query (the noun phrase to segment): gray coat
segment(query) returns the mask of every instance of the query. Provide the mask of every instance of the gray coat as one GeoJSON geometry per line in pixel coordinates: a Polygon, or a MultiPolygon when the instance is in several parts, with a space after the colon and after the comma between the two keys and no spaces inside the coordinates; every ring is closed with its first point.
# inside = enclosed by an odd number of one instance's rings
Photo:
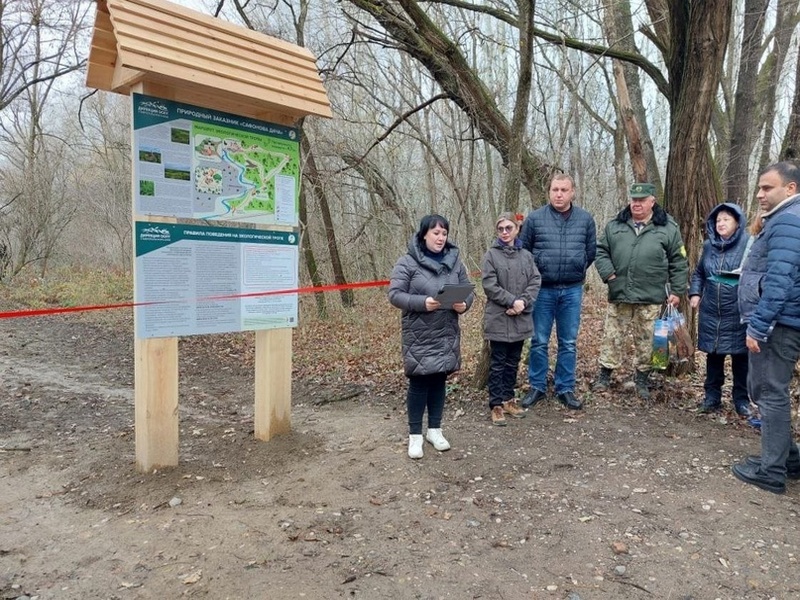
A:
{"type": "MultiPolygon", "coordinates": [[[[434,311],[426,311],[425,298],[435,297],[445,284],[468,283],[467,271],[459,258],[459,249],[450,242],[446,243],[441,263],[425,254],[414,235],[409,243],[408,253],[399,259],[392,271],[388,295],[391,304],[402,310],[402,353],[405,375],[416,376],[440,373],[451,373],[458,370],[461,364],[460,345],[460,330],[457,313],[453,310],[444,308],[434,311]]],[[[474,300],[474,293],[467,298],[468,308],[474,300]]]]}
{"type": "Polygon", "coordinates": [[[518,240],[514,246],[506,246],[497,239],[484,256],[482,264],[482,282],[487,301],[484,316],[484,338],[491,341],[516,342],[531,337],[533,330],[532,311],[541,283],[541,277],[532,254],[521,246],[518,240]],[[518,299],[524,300],[525,310],[518,315],[511,316],[504,313],[518,299]]]}

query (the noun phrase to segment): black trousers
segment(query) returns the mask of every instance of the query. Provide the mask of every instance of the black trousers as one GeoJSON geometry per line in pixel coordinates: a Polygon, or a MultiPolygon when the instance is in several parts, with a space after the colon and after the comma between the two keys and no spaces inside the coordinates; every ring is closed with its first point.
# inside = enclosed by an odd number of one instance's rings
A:
{"type": "Polygon", "coordinates": [[[423,417],[426,409],[428,410],[428,428],[441,428],[441,423],[445,401],[446,383],[447,373],[436,373],[427,375],[409,376],[409,385],[407,393],[407,411],[410,434],[422,434],[423,417]]]}
{"type": "MultiPolygon", "coordinates": [[[[705,394],[705,403],[710,404],[720,404],[722,389],[725,379],[724,363],[726,354],[708,353],[706,361],[706,377],[704,386],[705,394]]],[[[749,401],[747,385],[748,367],[748,353],[731,355],[733,382],[732,397],[735,406],[748,405],[749,401]]]]}
{"type": "Polygon", "coordinates": [[[514,398],[518,368],[524,341],[516,342],[506,342],[490,341],[490,365],[488,382],[489,398],[490,407],[498,406],[504,402],[514,398]]]}

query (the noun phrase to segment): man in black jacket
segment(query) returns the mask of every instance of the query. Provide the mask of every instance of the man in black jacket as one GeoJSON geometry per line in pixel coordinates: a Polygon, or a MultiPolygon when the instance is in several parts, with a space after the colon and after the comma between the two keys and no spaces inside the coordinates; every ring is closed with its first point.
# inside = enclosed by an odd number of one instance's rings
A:
{"type": "Polygon", "coordinates": [[[549,190],[549,203],[529,214],[524,222],[520,236],[523,247],[531,251],[541,274],[541,288],[533,310],[534,334],[531,343],[528,375],[531,388],[521,403],[523,407],[531,407],[547,397],[548,347],[552,329],[555,321],[558,348],[554,378],[556,397],[567,409],[580,410],[583,403],[575,396],[576,344],[580,322],[583,288],[587,270],[594,260],[596,252],[596,227],[593,217],[585,210],[574,205],[575,185],[571,176],[563,173],[553,175],[549,190]]]}

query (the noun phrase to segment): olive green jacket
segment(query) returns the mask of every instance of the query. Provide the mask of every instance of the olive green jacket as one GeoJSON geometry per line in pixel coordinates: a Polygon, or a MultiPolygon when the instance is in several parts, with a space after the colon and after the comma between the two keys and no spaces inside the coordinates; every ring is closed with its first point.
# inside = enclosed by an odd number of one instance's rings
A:
{"type": "Polygon", "coordinates": [[[608,286],[608,301],[614,303],[645,304],[660,304],[666,300],[665,284],[670,284],[672,294],[680,296],[686,293],[688,285],[688,264],[682,238],[676,221],[656,203],[651,221],[637,234],[631,218],[630,208],[628,206],[606,225],[598,244],[595,266],[601,278],[608,286]],[[616,275],[615,279],[608,281],[612,275],[616,275]]]}

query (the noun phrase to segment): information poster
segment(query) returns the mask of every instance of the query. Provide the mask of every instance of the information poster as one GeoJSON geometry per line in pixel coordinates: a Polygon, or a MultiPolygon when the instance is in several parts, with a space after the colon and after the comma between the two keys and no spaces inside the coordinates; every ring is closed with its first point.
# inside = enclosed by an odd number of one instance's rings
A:
{"type": "Polygon", "coordinates": [[[300,181],[299,136],[297,129],[139,94],[133,94],[135,210],[137,214],[265,224],[298,226],[299,189],[300,181]]]}
{"type": "Polygon", "coordinates": [[[263,294],[272,291],[298,289],[298,242],[296,233],[264,230],[143,222],[137,221],[135,235],[136,303],[147,303],[136,307],[136,335],[140,338],[166,337],[291,327],[297,327],[298,307],[297,293],[263,294]]]}

